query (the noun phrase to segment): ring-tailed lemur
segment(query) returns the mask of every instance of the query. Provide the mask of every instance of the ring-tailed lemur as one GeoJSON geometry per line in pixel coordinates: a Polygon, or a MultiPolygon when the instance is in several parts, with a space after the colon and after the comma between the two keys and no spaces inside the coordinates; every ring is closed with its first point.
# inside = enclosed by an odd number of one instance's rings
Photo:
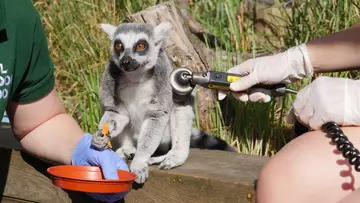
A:
{"type": "MultiPolygon", "coordinates": [[[[194,100],[193,96],[185,102],[174,102],[169,76],[173,68],[163,47],[164,42],[171,27],[169,23],[165,22],[155,26],[139,23],[125,23],[115,26],[108,24],[101,24],[101,27],[111,40],[111,55],[101,79],[100,96],[103,114],[99,126],[100,131],[104,123],[108,123],[110,135],[113,141],[119,141],[119,147],[116,151],[122,158],[128,159],[134,156],[129,169],[138,176],[137,183],[143,183],[148,177],[148,165],[160,163],[159,169],[169,169],[183,164],[189,155],[189,147],[235,151],[222,140],[193,128],[194,113],[193,108],[194,100]],[[161,156],[153,156],[155,152],[160,152],[161,156]]],[[[100,142],[105,139],[95,135],[94,140],[100,142]]]]}

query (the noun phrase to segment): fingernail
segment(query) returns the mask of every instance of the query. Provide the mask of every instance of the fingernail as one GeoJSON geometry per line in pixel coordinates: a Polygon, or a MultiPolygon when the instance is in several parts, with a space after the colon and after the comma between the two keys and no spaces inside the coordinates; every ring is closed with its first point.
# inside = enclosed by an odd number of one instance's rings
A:
{"type": "Polygon", "coordinates": [[[218,95],[218,100],[223,100],[227,95],[221,92],[219,92],[218,95]]]}
{"type": "Polygon", "coordinates": [[[244,94],[240,96],[239,99],[239,100],[243,102],[247,102],[249,99],[248,95],[246,94],[244,94]]]}
{"type": "Polygon", "coordinates": [[[267,95],[266,95],[263,100],[265,104],[266,103],[267,103],[271,101],[271,97],[267,95]]]}

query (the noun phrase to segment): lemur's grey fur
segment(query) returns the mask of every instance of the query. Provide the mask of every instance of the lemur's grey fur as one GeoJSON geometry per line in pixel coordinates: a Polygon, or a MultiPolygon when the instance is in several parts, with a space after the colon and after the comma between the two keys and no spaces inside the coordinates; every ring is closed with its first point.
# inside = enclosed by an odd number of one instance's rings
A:
{"type": "MultiPolygon", "coordinates": [[[[133,158],[129,169],[138,175],[137,183],[143,183],[148,177],[148,165],[160,163],[159,169],[170,169],[184,163],[188,156],[190,147],[235,151],[226,142],[215,137],[206,134],[192,127],[194,118],[193,108],[194,100],[193,94],[186,102],[174,102],[169,76],[173,68],[163,47],[164,42],[171,28],[171,24],[164,22],[154,27],[149,24],[129,23],[124,23],[116,27],[109,24],[101,24],[101,28],[106,32],[111,41],[111,50],[112,54],[103,73],[100,90],[100,96],[103,112],[99,127],[100,131],[104,123],[108,123],[110,135],[114,146],[119,145],[115,152],[125,159],[133,158]],[[141,51],[136,51],[136,46],[139,42],[144,43],[146,47],[141,51]],[[121,43],[120,52],[113,48],[115,43],[121,43]],[[158,152],[159,156],[155,156],[158,152]]],[[[97,143],[101,142],[105,143],[105,139],[95,134],[94,139],[97,143]]]]}

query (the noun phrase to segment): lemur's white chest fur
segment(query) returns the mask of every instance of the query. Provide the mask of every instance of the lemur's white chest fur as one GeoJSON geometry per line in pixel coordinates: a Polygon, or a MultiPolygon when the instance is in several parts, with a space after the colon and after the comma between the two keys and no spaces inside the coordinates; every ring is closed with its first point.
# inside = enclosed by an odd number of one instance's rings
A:
{"type": "Polygon", "coordinates": [[[142,124],[146,113],[149,107],[149,104],[151,100],[154,89],[154,82],[151,78],[146,81],[132,84],[124,87],[120,87],[118,90],[118,97],[122,100],[130,118],[130,124],[135,134],[138,134],[140,130],[142,124]]]}

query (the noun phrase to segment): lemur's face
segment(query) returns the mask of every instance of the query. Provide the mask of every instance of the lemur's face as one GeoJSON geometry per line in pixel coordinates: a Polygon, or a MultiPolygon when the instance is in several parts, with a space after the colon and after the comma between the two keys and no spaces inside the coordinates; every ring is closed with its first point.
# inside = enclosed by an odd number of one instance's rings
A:
{"type": "Polygon", "coordinates": [[[146,71],[150,69],[156,64],[158,56],[160,49],[168,30],[171,28],[169,23],[162,23],[157,26],[153,28],[153,27],[147,24],[129,23],[124,23],[117,27],[107,24],[103,24],[101,25],[103,29],[109,36],[112,42],[111,47],[112,55],[112,59],[118,67],[122,70],[126,72],[142,72],[146,71]]]}

